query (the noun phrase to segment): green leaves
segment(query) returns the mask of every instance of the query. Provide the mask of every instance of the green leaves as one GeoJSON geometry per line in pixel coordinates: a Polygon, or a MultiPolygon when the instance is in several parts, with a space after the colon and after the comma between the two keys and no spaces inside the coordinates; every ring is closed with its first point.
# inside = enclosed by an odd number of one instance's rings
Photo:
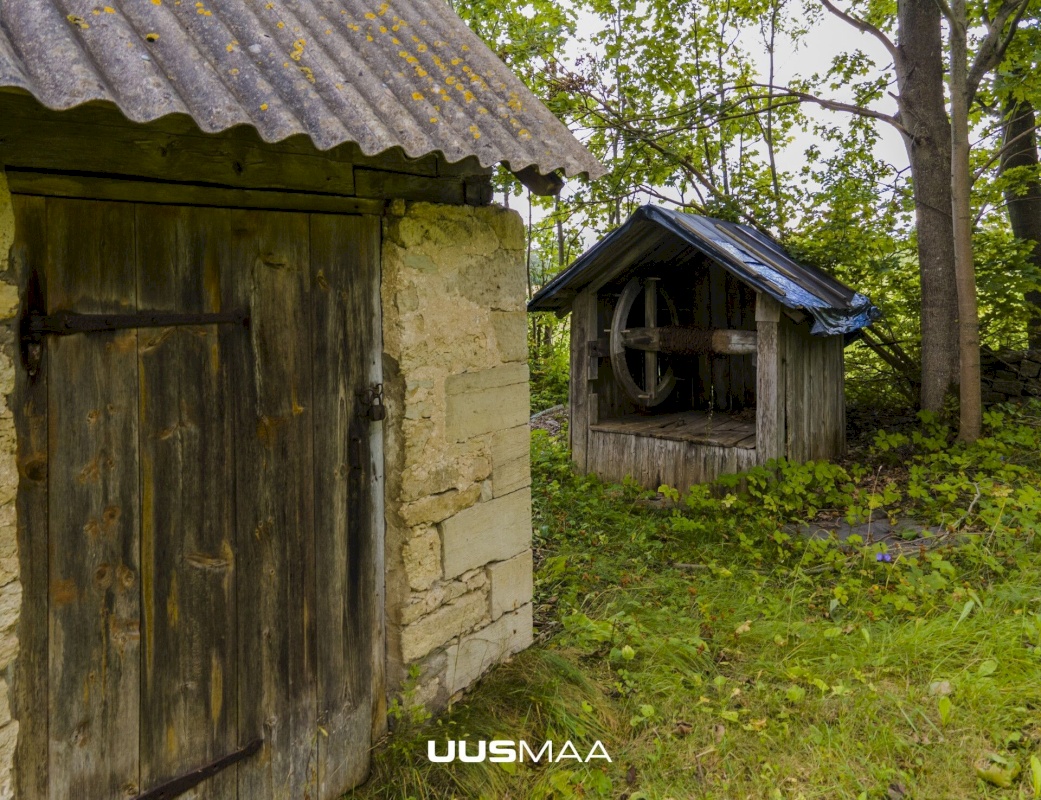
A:
{"type": "Polygon", "coordinates": [[[992,659],[987,659],[982,662],[977,669],[977,677],[984,678],[992,676],[998,670],[998,662],[992,659]]]}
{"type": "Polygon", "coordinates": [[[938,701],[938,708],[941,724],[945,727],[949,722],[952,715],[954,706],[949,696],[941,696],[938,701]]]}
{"type": "Polygon", "coordinates": [[[1001,788],[1011,788],[1021,772],[1021,767],[1018,762],[1009,760],[996,754],[991,753],[983,760],[975,765],[975,771],[978,777],[985,782],[1001,788]]]}

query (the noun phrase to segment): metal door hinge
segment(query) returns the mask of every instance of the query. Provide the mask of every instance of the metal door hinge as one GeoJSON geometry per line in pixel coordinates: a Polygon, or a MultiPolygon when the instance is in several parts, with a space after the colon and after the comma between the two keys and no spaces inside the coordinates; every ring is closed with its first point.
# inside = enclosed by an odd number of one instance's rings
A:
{"type": "Polygon", "coordinates": [[[44,309],[44,299],[39,274],[33,270],[28,281],[19,328],[20,348],[23,363],[30,377],[34,378],[39,371],[42,358],[44,337],[48,335],[64,336],[132,329],[231,324],[241,326],[249,326],[249,312],[243,309],[215,312],[146,311],[87,314],[64,310],[47,313],[44,309]]]}

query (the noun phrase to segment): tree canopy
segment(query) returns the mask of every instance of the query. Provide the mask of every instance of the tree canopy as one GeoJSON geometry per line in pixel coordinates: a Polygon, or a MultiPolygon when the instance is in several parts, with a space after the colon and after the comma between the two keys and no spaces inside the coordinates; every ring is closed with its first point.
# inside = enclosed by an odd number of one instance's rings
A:
{"type": "MultiPolygon", "coordinates": [[[[950,5],[932,0],[804,0],[713,0],[696,3],[679,0],[481,0],[456,9],[553,110],[568,122],[610,170],[608,177],[592,184],[572,182],[558,202],[536,199],[531,251],[534,283],[564,264],[644,202],[657,202],[753,225],[779,238],[798,257],[833,273],[873,297],[886,314],[869,338],[878,348],[851,348],[850,367],[866,391],[901,391],[935,409],[958,376],[951,186],[950,5]],[[888,131],[897,131],[907,147],[904,159],[881,147],[888,131]]],[[[1009,209],[1039,193],[1033,108],[1041,103],[1037,64],[1041,50],[1037,0],[970,3],[966,10],[964,83],[969,131],[969,206],[981,339],[994,348],[1025,347],[1041,281],[1041,252],[1028,237],[1030,226],[1010,224],[1009,209]],[[1019,126],[1010,138],[1007,125],[1017,112],[1019,126]]],[[[503,176],[498,185],[506,200],[521,189],[503,176]]],[[[1022,213],[1040,214],[1036,202],[1022,213]]]]}

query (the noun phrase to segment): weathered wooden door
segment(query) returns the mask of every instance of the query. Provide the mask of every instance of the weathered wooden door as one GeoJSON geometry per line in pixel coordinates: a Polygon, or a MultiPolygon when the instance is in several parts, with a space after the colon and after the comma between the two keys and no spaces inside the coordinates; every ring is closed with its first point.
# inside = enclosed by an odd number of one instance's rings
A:
{"type": "Polygon", "coordinates": [[[168,785],[192,798],[319,800],[335,797],[365,776],[375,681],[378,671],[382,466],[380,426],[365,417],[360,393],[380,380],[379,227],[374,217],[184,207],[19,196],[16,251],[39,319],[57,312],[123,316],[106,331],[41,334],[20,375],[24,413],[19,422],[26,620],[22,645],[18,777],[25,798],[134,798],[168,785]],[[147,318],[146,312],[206,315],[212,316],[147,318]],[[248,323],[226,319],[237,309],[248,315],[248,323]],[[183,777],[210,766],[204,780],[183,777]]]}

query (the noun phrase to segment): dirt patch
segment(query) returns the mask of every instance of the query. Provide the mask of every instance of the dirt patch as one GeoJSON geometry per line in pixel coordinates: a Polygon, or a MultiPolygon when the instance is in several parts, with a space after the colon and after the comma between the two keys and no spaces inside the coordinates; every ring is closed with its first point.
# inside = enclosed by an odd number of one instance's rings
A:
{"type": "Polygon", "coordinates": [[[552,436],[558,436],[562,428],[568,421],[569,414],[566,405],[557,405],[537,413],[531,416],[530,421],[531,430],[544,430],[552,436]]]}

